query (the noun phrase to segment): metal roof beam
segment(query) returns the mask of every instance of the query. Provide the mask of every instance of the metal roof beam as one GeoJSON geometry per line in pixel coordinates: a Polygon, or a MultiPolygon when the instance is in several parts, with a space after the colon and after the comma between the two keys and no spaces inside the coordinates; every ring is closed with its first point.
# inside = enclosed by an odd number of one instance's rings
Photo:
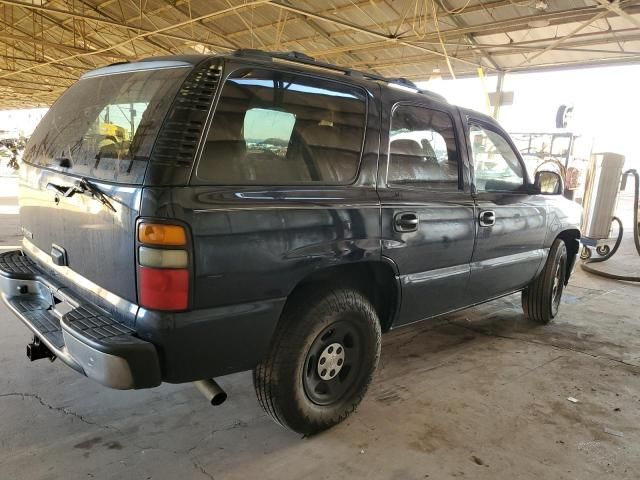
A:
{"type": "MultiPolygon", "coordinates": [[[[14,50],[14,54],[16,50],[17,51],[27,56],[27,57],[31,57],[35,55],[35,51],[24,48],[25,47],[22,43],[26,42],[18,43],[17,39],[11,46],[14,50]]],[[[22,34],[28,36],[24,38],[30,39],[33,38],[29,34],[29,32],[20,29],[7,23],[3,20],[0,20],[0,24],[7,26],[5,27],[11,28],[22,34]]],[[[82,70],[85,70],[91,66],[85,64],[84,66],[75,67],[82,70]]],[[[4,56],[5,60],[11,58],[8,56],[4,56]]],[[[5,41],[5,49],[8,45],[5,41]]],[[[7,68],[6,70],[11,70],[7,68]]]]}
{"type": "Polygon", "coordinates": [[[604,17],[610,12],[606,9],[582,23],[568,34],[559,38],[552,42],[539,52],[530,57],[525,58],[522,62],[514,67],[507,69],[507,71],[529,64],[534,60],[557,47],[561,44],[571,39],[576,34],[583,30],[599,19],[604,17]]]}
{"type": "MultiPolygon", "coordinates": [[[[444,53],[417,45],[408,42],[404,40],[376,32],[339,20],[322,16],[306,10],[284,4],[278,1],[272,0],[266,3],[292,12],[296,14],[338,25],[356,32],[372,36],[382,40],[389,44],[392,44],[405,46],[441,57],[447,57],[444,53]]],[[[450,59],[477,67],[481,65],[465,60],[459,59],[454,56],[449,56],[450,59]]]]}
{"type": "MultiPolygon", "coordinates": [[[[508,72],[511,75],[515,75],[534,72],[550,72],[579,69],[585,69],[604,66],[619,66],[640,63],[640,55],[636,56],[630,56],[614,57],[607,59],[579,60],[556,63],[549,63],[530,66],[508,72]]],[[[428,80],[424,74],[419,73],[405,75],[405,77],[410,80],[419,82],[428,80]]],[[[477,73],[471,69],[457,73],[457,78],[467,78],[476,77],[477,73]]],[[[447,77],[446,72],[443,72],[442,76],[447,77]]]]}
{"type": "Polygon", "coordinates": [[[614,2],[610,2],[607,0],[596,0],[607,9],[613,12],[619,16],[625,19],[632,24],[637,28],[640,28],[640,20],[632,16],[623,10],[620,6],[620,0],[615,0],[614,2]]]}
{"type": "MultiPolygon", "coordinates": [[[[430,63],[434,58],[426,58],[423,56],[413,56],[404,58],[400,60],[378,64],[374,62],[368,62],[364,61],[353,64],[353,68],[383,70],[394,69],[399,67],[408,66],[426,63],[430,63]]],[[[569,48],[560,48],[557,50],[568,51],[575,53],[591,53],[613,55],[620,57],[629,56],[630,58],[640,56],[640,51],[627,51],[623,52],[614,50],[588,49],[569,48]]],[[[491,53],[496,56],[504,56],[509,55],[522,54],[523,50],[519,49],[494,52],[491,53]]],[[[543,50],[543,47],[525,47],[524,53],[534,53],[543,50]]],[[[461,57],[467,56],[470,57],[470,50],[468,50],[461,57]]],[[[635,39],[640,41],[640,36],[635,39]]]]}
{"type": "MultiPolygon", "coordinates": [[[[45,34],[52,36],[51,30],[58,29],[67,33],[71,39],[75,41],[76,34],[75,27],[71,28],[67,26],[65,20],[61,21],[53,16],[43,8],[35,9],[26,8],[30,6],[25,4],[19,5],[19,2],[4,2],[4,0],[0,0],[0,4],[10,5],[13,8],[21,8],[31,14],[26,15],[14,23],[11,27],[24,33],[24,29],[19,29],[23,20],[34,19],[38,13],[42,19],[46,19],[49,25],[40,32],[43,39],[45,34]]],[[[88,38],[88,35],[83,35],[85,47],[88,39],[100,49],[108,45],[108,40],[101,38],[98,40],[94,38],[88,38]]],[[[131,53],[117,53],[112,56],[123,55],[123,58],[132,58],[131,53]]],[[[92,26],[93,33],[88,34],[94,36],[99,35],[96,28],[92,26]]],[[[61,38],[59,45],[64,45],[61,38]]],[[[34,36],[36,35],[32,32],[34,36]]]]}
{"type": "MultiPolygon", "coordinates": [[[[492,22],[466,27],[457,28],[441,31],[442,37],[451,40],[469,34],[489,35],[521,30],[528,27],[528,22],[535,20],[549,20],[552,25],[561,25],[591,18],[596,13],[603,11],[604,6],[593,6],[570,10],[566,10],[544,14],[539,14],[496,22],[492,22]]],[[[375,49],[380,47],[381,42],[369,42],[332,49],[316,50],[311,53],[315,56],[321,56],[334,55],[345,51],[375,49]]],[[[433,44],[439,40],[437,34],[427,34],[424,38],[404,36],[402,39],[415,45],[423,43],[433,44]]],[[[639,1],[625,3],[625,10],[635,13],[640,11],[639,1]]],[[[311,36],[304,39],[298,39],[296,42],[311,41],[311,36]]],[[[603,17],[615,16],[615,13],[611,12],[603,17]]]]}
{"type": "MultiPolygon", "coordinates": [[[[495,61],[488,52],[485,51],[482,47],[478,47],[483,59],[496,71],[500,71],[501,68],[495,61]]],[[[453,15],[450,16],[453,23],[458,27],[468,27],[467,23],[463,19],[453,15]]],[[[464,38],[471,44],[475,46],[479,46],[472,33],[464,34],[464,38]]],[[[437,4],[445,11],[451,10],[446,3],[446,0],[436,0],[437,4]]]]}
{"type": "Polygon", "coordinates": [[[192,23],[202,19],[214,17],[221,14],[221,13],[248,7],[254,5],[264,4],[269,3],[269,0],[255,0],[253,1],[244,3],[239,5],[233,6],[191,19],[164,27],[156,30],[138,34],[128,39],[111,46],[105,48],[99,49],[94,52],[88,53],[80,53],[63,58],[50,61],[38,66],[28,67],[14,72],[10,72],[0,75],[0,79],[21,72],[35,69],[45,65],[52,65],[64,61],[105,52],[127,44],[135,40],[147,37],[154,34],[175,29],[192,23]]]}
{"type": "MultiPolygon", "coordinates": [[[[39,11],[57,15],[62,15],[68,18],[86,21],[119,29],[124,29],[138,33],[151,33],[155,31],[130,25],[112,19],[102,18],[91,15],[81,14],[66,10],[45,6],[33,4],[27,4],[14,0],[0,0],[0,4],[12,5],[27,10],[39,11]]],[[[165,32],[155,32],[153,35],[186,42],[200,43],[207,46],[223,50],[233,50],[234,46],[227,46],[181,35],[165,32]]],[[[64,24],[67,20],[63,20],[60,24],[64,24]]],[[[100,12],[101,16],[107,14],[100,12]]]]}
{"type": "MultiPolygon", "coordinates": [[[[67,45],[60,43],[55,43],[39,39],[32,37],[16,35],[10,33],[0,32],[0,38],[32,44],[44,46],[58,50],[65,50],[73,52],[88,53],[93,53],[93,50],[67,45]]],[[[102,56],[120,59],[131,59],[132,57],[117,53],[104,53],[102,56]]]]}
{"type": "MultiPolygon", "coordinates": [[[[353,2],[334,8],[322,10],[316,13],[323,16],[332,15],[356,8],[360,8],[368,6],[372,3],[372,0],[366,0],[358,2],[353,2]]],[[[381,28],[385,29],[398,26],[398,20],[404,20],[402,24],[416,21],[424,17],[421,15],[403,18],[397,18],[375,24],[370,24],[361,26],[366,29],[381,28]]],[[[464,12],[467,13],[493,8],[512,5],[509,0],[500,0],[496,1],[480,3],[468,6],[464,12]]],[[[272,29],[277,27],[277,22],[254,26],[253,32],[272,29]]],[[[227,34],[226,37],[233,38],[246,35],[248,30],[241,30],[227,34]]],[[[343,36],[349,34],[350,30],[340,30],[329,34],[334,37],[343,36]]],[[[303,18],[298,17],[289,20],[293,22],[304,22],[303,18]]],[[[442,17],[447,18],[453,16],[445,12],[442,17]]],[[[383,1],[373,3],[384,3],[383,1]]]]}
{"type": "MultiPolygon", "coordinates": [[[[467,45],[465,50],[458,55],[460,56],[469,55],[471,51],[477,48],[482,48],[494,55],[508,55],[522,53],[522,51],[529,52],[537,52],[547,47],[546,43],[556,40],[556,36],[552,38],[540,39],[507,44],[485,44],[467,45]]],[[[618,50],[586,49],[581,47],[588,47],[592,45],[605,45],[611,41],[607,38],[599,38],[602,37],[610,37],[612,33],[607,31],[599,34],[593,33],[572,36],[572,41],[565,42],[565,47],[556,47],[557,51],[605,53],[625,53],[618,50]]],[[[373,66],[380,68],[385,68],[389,65],[409,65],[418,62],[426,62],[431,59],[417,54],[416,56],[404,57],[396,61],[386,62],[383,66],[378,63],[364,60],[353,64],[352,67],[373,66]]],[[[619,42],[625,42],[640,41],[640,34],[637,29],[626,29],[617,32],[620,33],[633,32],[633,34],[620,36],[616,36],[615,40],[619,42]]],[[[455,46],[459,44],[449,44],[445,43],[445,45],[455,46]]],[[[628,52],[634,54],[639,52],[628,52]]],[[[434,45],[439,43],[433,42],[434,45]]]]}

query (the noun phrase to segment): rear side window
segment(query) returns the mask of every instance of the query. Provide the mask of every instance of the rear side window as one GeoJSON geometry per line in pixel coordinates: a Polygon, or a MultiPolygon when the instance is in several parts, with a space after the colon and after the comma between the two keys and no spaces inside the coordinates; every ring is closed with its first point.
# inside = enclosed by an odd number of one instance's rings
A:
{"type": "Polygon", "coordinates": [[[119,73],[83,79],[69,88],[47,113],[33,134],[24,155],[24,160],[28,163],[96,179],[124,183],[142,183],[148,159],[160,126],[177,91],[190,70],[189,68],[167,68],[161,69],[119,73]]]}
{"type": "Polygon", "coordinates": [[[196,172],[197,182],[212,184],[281,184],[286,185],[320,183],[335,184],[347,184],[352,182],[357,174],[365,129],[366,103],[365,93],[361,89],[336,82],[288,73],[261,69],[244,69],[234,72],[225,82],[196,172]]]}
{"type": "Polygon", "coordinates": [[[422,107],[406,105],[399,105],[393,112],[390,131],[389,160],[387,183],[391,185],[419,185],[423,188],[443,190],[458,190],[459,183],[458,153],[453,120],[447,113],[422,107]]]}

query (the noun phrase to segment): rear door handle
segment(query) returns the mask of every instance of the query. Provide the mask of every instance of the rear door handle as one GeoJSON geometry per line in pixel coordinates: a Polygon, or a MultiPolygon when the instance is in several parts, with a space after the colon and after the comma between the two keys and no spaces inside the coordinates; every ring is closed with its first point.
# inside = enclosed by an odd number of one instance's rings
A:
{"type": "Polygon", "coordinates": [[[398,232],[409,232],[416,231],[418,227],[419,221],[417,214],[414,212],[403,212],[397,213],[394,217],[394,229],[398,232]]]}
{"type": "Polygon", "coordinates": [[[495,225],[496,219],[495,212],[490,210],[487,210],[480,212],[479,219],[479,225],[483,227],[489,227],[495,225]]]}

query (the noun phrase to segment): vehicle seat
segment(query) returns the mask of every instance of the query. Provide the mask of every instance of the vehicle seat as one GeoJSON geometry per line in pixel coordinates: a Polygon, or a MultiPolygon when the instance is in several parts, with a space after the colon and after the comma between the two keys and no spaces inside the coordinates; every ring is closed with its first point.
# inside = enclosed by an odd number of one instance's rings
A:
{"type": "Polygon", "coordinates": [[[360,151],[362,130],[358,128],[340,127],[327,123],[321,122],[307,126],[301,133],[303,140],[309,149],[319,176],[325,181],[335,183],[342,183],[347,182],[353,178],[356,172],[360,151]]]}
{"type": "Polygon", "coordinates": [[[423,140],[422,144],[410,139],[398,139],[392,141],[390,145],[390,164],[388,176],[388,182],[414,180],[421,182],[427,181],[438,182],[450,182],[451,178],[438,162],[434,151],[428,140],[423,140]],[[424,150],[426,145],[427,151],[424,150]]]}
{"type": "Polygon", "coordinates": [[[212,180],[216,182],[236,182],[246,178],[247,173],[245,169],[246,144],[243,138],[242,132],[243,120],[241,115],[225,113],[225,122],[217,122],[214,128],[210,131],[206,141],[206,148],[202,151],[207,153],[207,157],[202,156],[198,168],[198,176],[202,178],[212,180]]]}
{"type": "Polygon", "coordinates": [[[432,163],[438,163],[437,157],[435,151],[432,146],[430,142],[426,139],[423,139],[421,142],[422,148],[426,159],[432,163]]]}

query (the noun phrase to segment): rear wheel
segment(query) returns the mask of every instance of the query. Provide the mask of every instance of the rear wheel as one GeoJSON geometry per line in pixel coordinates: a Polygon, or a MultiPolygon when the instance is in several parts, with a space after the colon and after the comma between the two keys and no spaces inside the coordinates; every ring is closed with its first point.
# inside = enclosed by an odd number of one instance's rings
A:
{"type": "Polygon", "coordinates": [[[275,421],[298,433],[311,434],[328,428],[342,421],[358,406],[372,379],[380,355],[381,333],[377,314],[368,299],[357,290],[349,289],[326,290],[317,292],[308,288],[298,293],[286,307],[276,331],[270,350],[254,371],[254,384],[259,402],[263,408],[275,421]]]}
{"type": "Polygon", "coordinates": [[[556,239],[552,246],[544,268],[540,275],[533,281],[527,287],[522,293],[522,304],[525,315],[530,319],[543,324],[547,324],[557,315],[564,287],[566,275],[567,257],[567,252],[565,244],[562,240],[556,239]]]}

